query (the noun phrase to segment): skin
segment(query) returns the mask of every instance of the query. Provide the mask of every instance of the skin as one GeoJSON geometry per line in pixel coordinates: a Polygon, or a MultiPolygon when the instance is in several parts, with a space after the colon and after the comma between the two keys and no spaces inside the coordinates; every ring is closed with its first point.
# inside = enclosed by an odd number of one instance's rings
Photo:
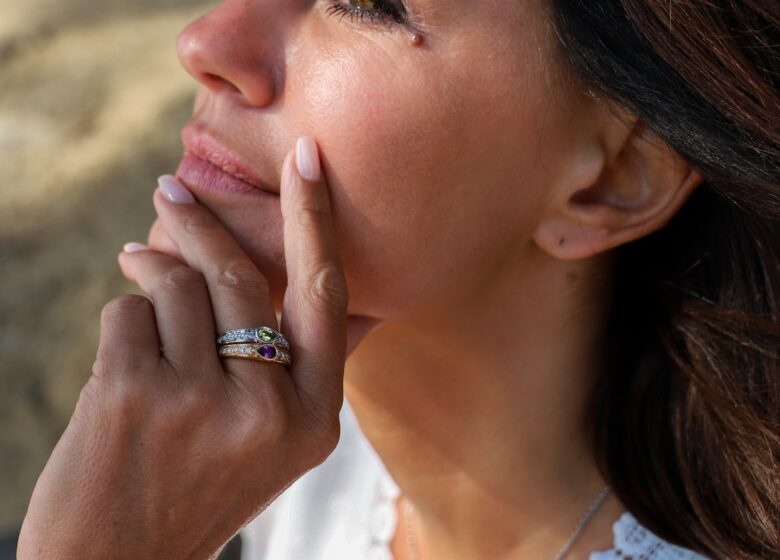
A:
{"type": "MultiPolygon", "coordinates": [[[[587,96],[559,59],[544,2],[408,0],[415,25],[386,27],[326,15],[329,2],[227,0],[183,31],[178,44],[182,64],[201,84],[193,119],[254,165],[268,184],[279,184],[282,196],[242,201],[204,192],[193,205],[172,205],[156,194],[159,218],[150,231],[150,250],[119,256],[123,272],[153,296],[154,306],[136,302],[106,313],[96,373],[36,488],[20,539],[20,557],[40,558],[44,547],[62,558],[88,541],[95,551],[132,550],[131,557],[208,557],[292,481],[327,456],[335,442],[342,384],[363,430],[414,507],[413,526],[424,558],[552,558],[604,484],[585,439],[584,408],[599,367],[599,340],[609,299],[613,248],[660,229],[682,205],[702,178],[629,112],[608,110],[587,96]],[[144,382],[142,393],[123,361],[129,354],[126,334],[145,330],[170,340],[160,356],[139,366],[145,379],[192,380],[191,368],[231,384],[204,419],[180,413],[182,434],[197,421],[201,438],[182,443],[137,410],[143,399],[131,399],[98,468],[86,468],[88,445],[101,437],[88,420],[109,417],[107,400],[128,393],[178,404],[178,386],[144,382]],[[216,330],[273,321],[271,308],[280,311],[295,354],[292,388],[278,367],[201,356],[198,365],[166,354],[181,339],[185,355],[207,347],[216,330]],[[147,483],[134,477],[120,487],[121,463],[145,464],[160,485],[143,493],[148,509],[174,508],[178,516],[143,527],[138,509],[124,508],[110,518],[123,532],[102,531],[98,539],[48,513],[62,510],[100,526],[107,503],[125,503],[147,483]],[[306,194],[300,183],[279,180],[290,147],[304,133],[317,139],[323,178],[306,194]],[[201,476],[221,454],[222,413],[239,437],[232,441],[231,488],[201,476]],[[178,538],[176,518],[208,535],[193,551],[191,539],[178,538]],[[271,408],[275,430],[258,445],[252,429],[268,423],[268,403],[304,403],[271,408]],[[276,465],[265,462],[270,450],[285,449],[287,460],[276,465]],[[196,486],[204,502],[175,500],[196,486]],[[170,284],[170,272],[203,279],[170,284]],[[147,451],[139,451],[127,433],[140,434],[147,451]],[[237,493],[243,496],[217,507],[218,498],[237,493]],[[321,444],[303,436],[315,426],[321,444]],[[194,307],[200,315],[188,318],[182,309],[194,307]],[[264,310],[261,316],[245,316],[245,309],[264,310]],[[154,546],[139,548],[152,533],[154,546]]],[[[624,509],[614,495],[603,504],[567,559],[581,558],[612,545],[611,525],[624,509]]],[[[407,557],[400,531],[392,545],[397,558],[407,557]]],[[[149,354],[156,340],[144,341],[149,354]]]]}

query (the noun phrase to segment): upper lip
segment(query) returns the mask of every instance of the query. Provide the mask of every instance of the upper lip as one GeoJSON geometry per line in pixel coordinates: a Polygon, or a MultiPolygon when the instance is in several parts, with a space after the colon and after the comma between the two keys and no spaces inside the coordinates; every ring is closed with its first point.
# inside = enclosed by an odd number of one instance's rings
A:
{"type": "Polygon", "coordinates": [[[197,156],[219,168],[224,172],[256,188],[276,194],[280,193],[259,177],[257,173],[238,155],[227,147],[219,140],[195,122],[184,127],[182,131],[182,141],[185,152],[197,156]]]}

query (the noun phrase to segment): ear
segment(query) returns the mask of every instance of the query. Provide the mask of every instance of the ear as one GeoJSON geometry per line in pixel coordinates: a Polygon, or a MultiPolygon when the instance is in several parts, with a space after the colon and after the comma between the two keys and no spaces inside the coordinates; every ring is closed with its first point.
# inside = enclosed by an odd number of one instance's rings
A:
{"type": "Polygon", "coordinates": [[[635,117],[610,113],[593,135],[576,146],[572,156],[554,182],[549,203],[533,235],[535,243],[554,257],[562,259],[581,259],[603,252],[647,235],[661,228],[675,215],[702,180],[702,176],[668,145],[651,132],[643,122],[635,117]]]}

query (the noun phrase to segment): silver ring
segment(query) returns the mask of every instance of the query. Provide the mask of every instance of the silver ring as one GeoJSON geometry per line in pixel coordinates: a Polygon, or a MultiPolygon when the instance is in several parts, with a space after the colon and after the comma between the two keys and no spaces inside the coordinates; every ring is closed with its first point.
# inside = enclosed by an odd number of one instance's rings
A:
{"type": "Polygon", "coordinates": [[[218,346],[222,346],[232,344],[249,344],[254,343],[267,344],[271,344],[285,350],[289,350],[290,346],[288,340],[279,332],[272,328],[263,326],[264,327],[257,327],[229,330],[220,335],[217,339],[218,346]]]}

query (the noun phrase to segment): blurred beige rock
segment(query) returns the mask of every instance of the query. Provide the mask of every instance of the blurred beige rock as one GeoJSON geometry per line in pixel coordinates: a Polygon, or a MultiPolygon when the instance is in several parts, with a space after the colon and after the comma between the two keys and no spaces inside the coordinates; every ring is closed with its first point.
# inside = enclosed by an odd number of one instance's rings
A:
{"type": "Polygon", "coordinates": [[[0,0],[0,265],[2,272],[0,295],[0,534],[21,524],[34,483],[69,418],[81,388],[89,376],[97,344],[100,308],[111,298],[134,290],[120,275],[115,258],[125,241],[144,240],[154,215],[150,199],[158,175],[174,170],[181,153],[179,130],[189,117],[196,84],[179,66],[175,51],[176,34],[190,21],[216,3],[199,0],[0,0]]]}

